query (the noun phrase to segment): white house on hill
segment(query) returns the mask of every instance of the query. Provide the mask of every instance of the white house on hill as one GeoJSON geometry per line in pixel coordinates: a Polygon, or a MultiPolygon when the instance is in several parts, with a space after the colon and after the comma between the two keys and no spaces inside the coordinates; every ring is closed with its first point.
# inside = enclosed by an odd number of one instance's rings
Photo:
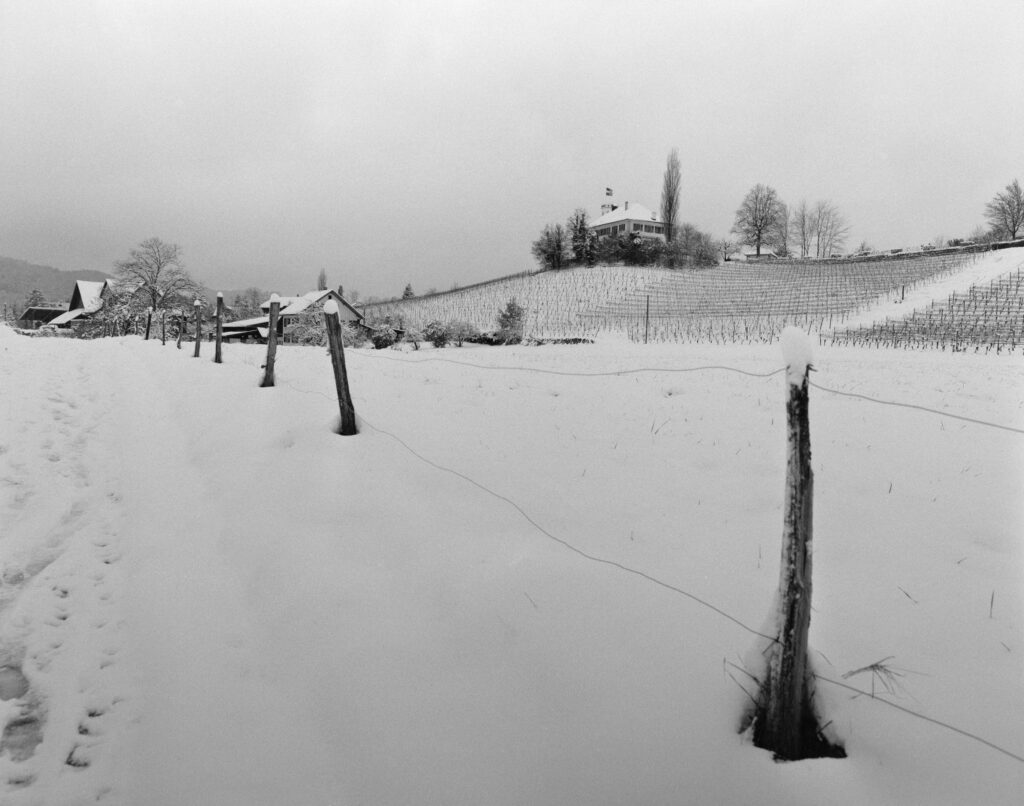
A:
{"type": "Polygon", "coordinates": [[[602,215],[589,224],[591,230],[597,237],[602,237],[633,233],[638,234],[643,237],[665,241],[665,226],[658,214],[638,203],[626,201],[622,206],[607,204],[602,207],[602,215]]]}

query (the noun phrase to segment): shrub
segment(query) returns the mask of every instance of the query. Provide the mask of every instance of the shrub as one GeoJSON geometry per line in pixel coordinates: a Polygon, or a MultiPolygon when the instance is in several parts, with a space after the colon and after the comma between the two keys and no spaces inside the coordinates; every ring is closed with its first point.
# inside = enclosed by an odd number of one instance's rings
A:
{"type": "Polygon", "coordinates": [[[425,327],[423,333],[423,337],[432,343],[435,348],[442,348],[447,346],[451,335],[448,327],[439,321],[435,320],[428,323],[425,327]]]}
{"type": "Polygon", "coordinates": [[[462,347],[464,342],[468,341],[472,342],[480,337],[480,332],[475,326],[467,322],[461,321],[456,321],[449,324],[448,328],[450,333],[450,338],[455,342],[458,347],[462,347]]]}
{"type": "Polygon", "coordinates": [[[498,311],[499,339],[506,344],[514,344],[522,341],[525,318],[525,309],[513,298],[506,304],[505,308],[498,311]]]}
{"type": "Polygon", "coordinates": [[[424,340],[425,336],[424,332],[416,328],[410,327],[405,330],[402,341],[403,341],[412,345],[414,350],[419,350],[420,342],[424,340]]]}
{"type": "Polygon", "coordinates": [[[389,325],[383,324],[374,328],[370,338],[373,344],[376,349],[384,349],[390,347],[396,343],[397,339],[397,335],[394,329],[389,325]]]}

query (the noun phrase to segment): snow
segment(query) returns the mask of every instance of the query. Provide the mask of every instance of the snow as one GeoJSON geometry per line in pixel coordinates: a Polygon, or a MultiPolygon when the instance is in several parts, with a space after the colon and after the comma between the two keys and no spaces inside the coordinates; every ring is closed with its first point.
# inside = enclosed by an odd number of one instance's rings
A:
{"type": "Polygon", "coordinates": [[[787,380],[792,385],[798,386],[802,385],[813,360],[814,345],[809,335],[797,327],[787,326],[780,335],[780,345],[782,349],[784,365],[787,371],[787,380]]]}
{"type": "Polygon", "coordinates": [[[323,309],[324,313],[331,315],[336,315],[340,312],[336,300],[330,299],[324,304],[323,309]]]}
{"type": "MultiPolygon", "coordinates": [[[[0,327],[0,667],[22,670],[28,692],[0,703],[0,719],[36,714],[40,741],[22,761],[0,752],[0,802],[7,804],[216,804],[795,804],[1017,804],[1023,788],[1024,752],[1024,553],[1020,499],[1024,436],[919,410],[880,405],[811,387],[815,510],[814,603],[810,638],[823,714],[850,757],[779,765],[737,732],[749,682],[737,669],[771,607],[777,585],[785,463],[785,382],[710,367],[765,373],[783,368],[777,346],[641,345],[606,339],[592,345],[395,351],[347,350],[348,375],[363,430],[353,439],[335,436],[337,406],[330,361],[322,348],[279,347],[274,388],[259,389],[265,347],[225,344],[223,364],[136,337],[87,341],[24,338],[0,327]],[[892,708],[882,698],[985,739],[998,749],[892,708]],[[590,377],[532,372],[605,373],[640,367],[655,371],[590,377]],[[885,658],[891,676],[857,671],[885,658]]],[[[819,348],[816,384],[1024,429],[1020,363],[1004,356],[819,348]]]]}

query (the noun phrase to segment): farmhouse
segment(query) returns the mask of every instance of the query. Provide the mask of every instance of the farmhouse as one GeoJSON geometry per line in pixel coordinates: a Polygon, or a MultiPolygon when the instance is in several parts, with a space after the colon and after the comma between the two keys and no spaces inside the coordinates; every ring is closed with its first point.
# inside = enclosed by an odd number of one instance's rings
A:
{"type": "Polygon", "coordinates": [[[82,318],[87,318],[98,311],[102,307],[104,295],[117,283],[112,278],[103,281],[77,281],[68,305],[68,310],[52,319],[49,323],[61,327],[68,327],[72,321],[82,318]]]}
{"type": "MultiPolygon", "coordinates": [[[[279,298],[280,309],[277,325],[277,335],[284,337],[287,326],[292,325],[300,315],[312,310],[314,305],[321,307],[330,298],[338,304],[340,317],[343,322],[361,323],[363,318],[361,313],[334,290],[319,290],[308,292],[304,295],[279,298]]],[[[264,340],[268,337],[270,325],[269,320],[270,298],[261,304],[260,308],[266,313],[262,316],[223,324],[223,338],[253,338],[264,340]]]]}
{"type": "Polygon", "coordinates": [[[643,237],[665,241],[665,227],[658,214],[638,203],[626,201],[620,206],[609,204],[602,205],[602,215],[591,223],[590,228],[597,237],[605,237],[631,233],[635,233],[643,237]]]}
{"type": "Polygon", "coordinates": [[[42,325],[50,322],[68,310],[68,303],[44,303],[27,307],[18,319],[18,326],[24,329],[37,329],[42,325]]]}

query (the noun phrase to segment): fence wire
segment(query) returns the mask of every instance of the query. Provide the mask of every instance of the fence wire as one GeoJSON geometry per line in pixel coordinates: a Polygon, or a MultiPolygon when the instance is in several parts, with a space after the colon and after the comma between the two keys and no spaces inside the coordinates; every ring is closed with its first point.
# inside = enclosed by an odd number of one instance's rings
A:
{"type": "MultiPolygon", "coordinates": [[[[417,460],[438,471],[455,476],[488,495],[508,505],[540,534],[586,560],[611,567],[637,577],[690,600],[733,623],[752,635],[777,643],[777,637],[762,633],[705,599],[638,569],[588,553],[543,527],[519,503],[461,472],[441,464],[418,452],[399,436],[375,425],[361,415],[357,415],[359,424],[391,439],[417,460]]],[[[968,739],[1023,764],[1023,756],[972,732],[906,707],[876,694],[813,672],[816,679],[869,698],[893,709],[968,739]]],[[[770,377],[785,371],[785,367],[766,373],[754,373],[734,367],[712,366],[685,368],[639,368],[602,373],[586,373],[558,372],[526,367],[501,367],[473,364],[437,358],[413,360],[382,357],[388,360],[410,363],[442,362],[482,369],[500,369],[588,377],[612,376],[645,372],[688,372],[712,370],[725,370],[760,378],[770,377]]],[[[923,406],[884,400],[857,393],[848,393],[827,388],[811,382],[812,386],[827,392],[869,402],[950,417],[983,426],[1024,434],[1024,430],[987,421],[956,415],[923,406]]],[[[303,389],[286,382],[286,386],[300,393],[318,395],[337,403],[337,395],[303,389]]]]}

